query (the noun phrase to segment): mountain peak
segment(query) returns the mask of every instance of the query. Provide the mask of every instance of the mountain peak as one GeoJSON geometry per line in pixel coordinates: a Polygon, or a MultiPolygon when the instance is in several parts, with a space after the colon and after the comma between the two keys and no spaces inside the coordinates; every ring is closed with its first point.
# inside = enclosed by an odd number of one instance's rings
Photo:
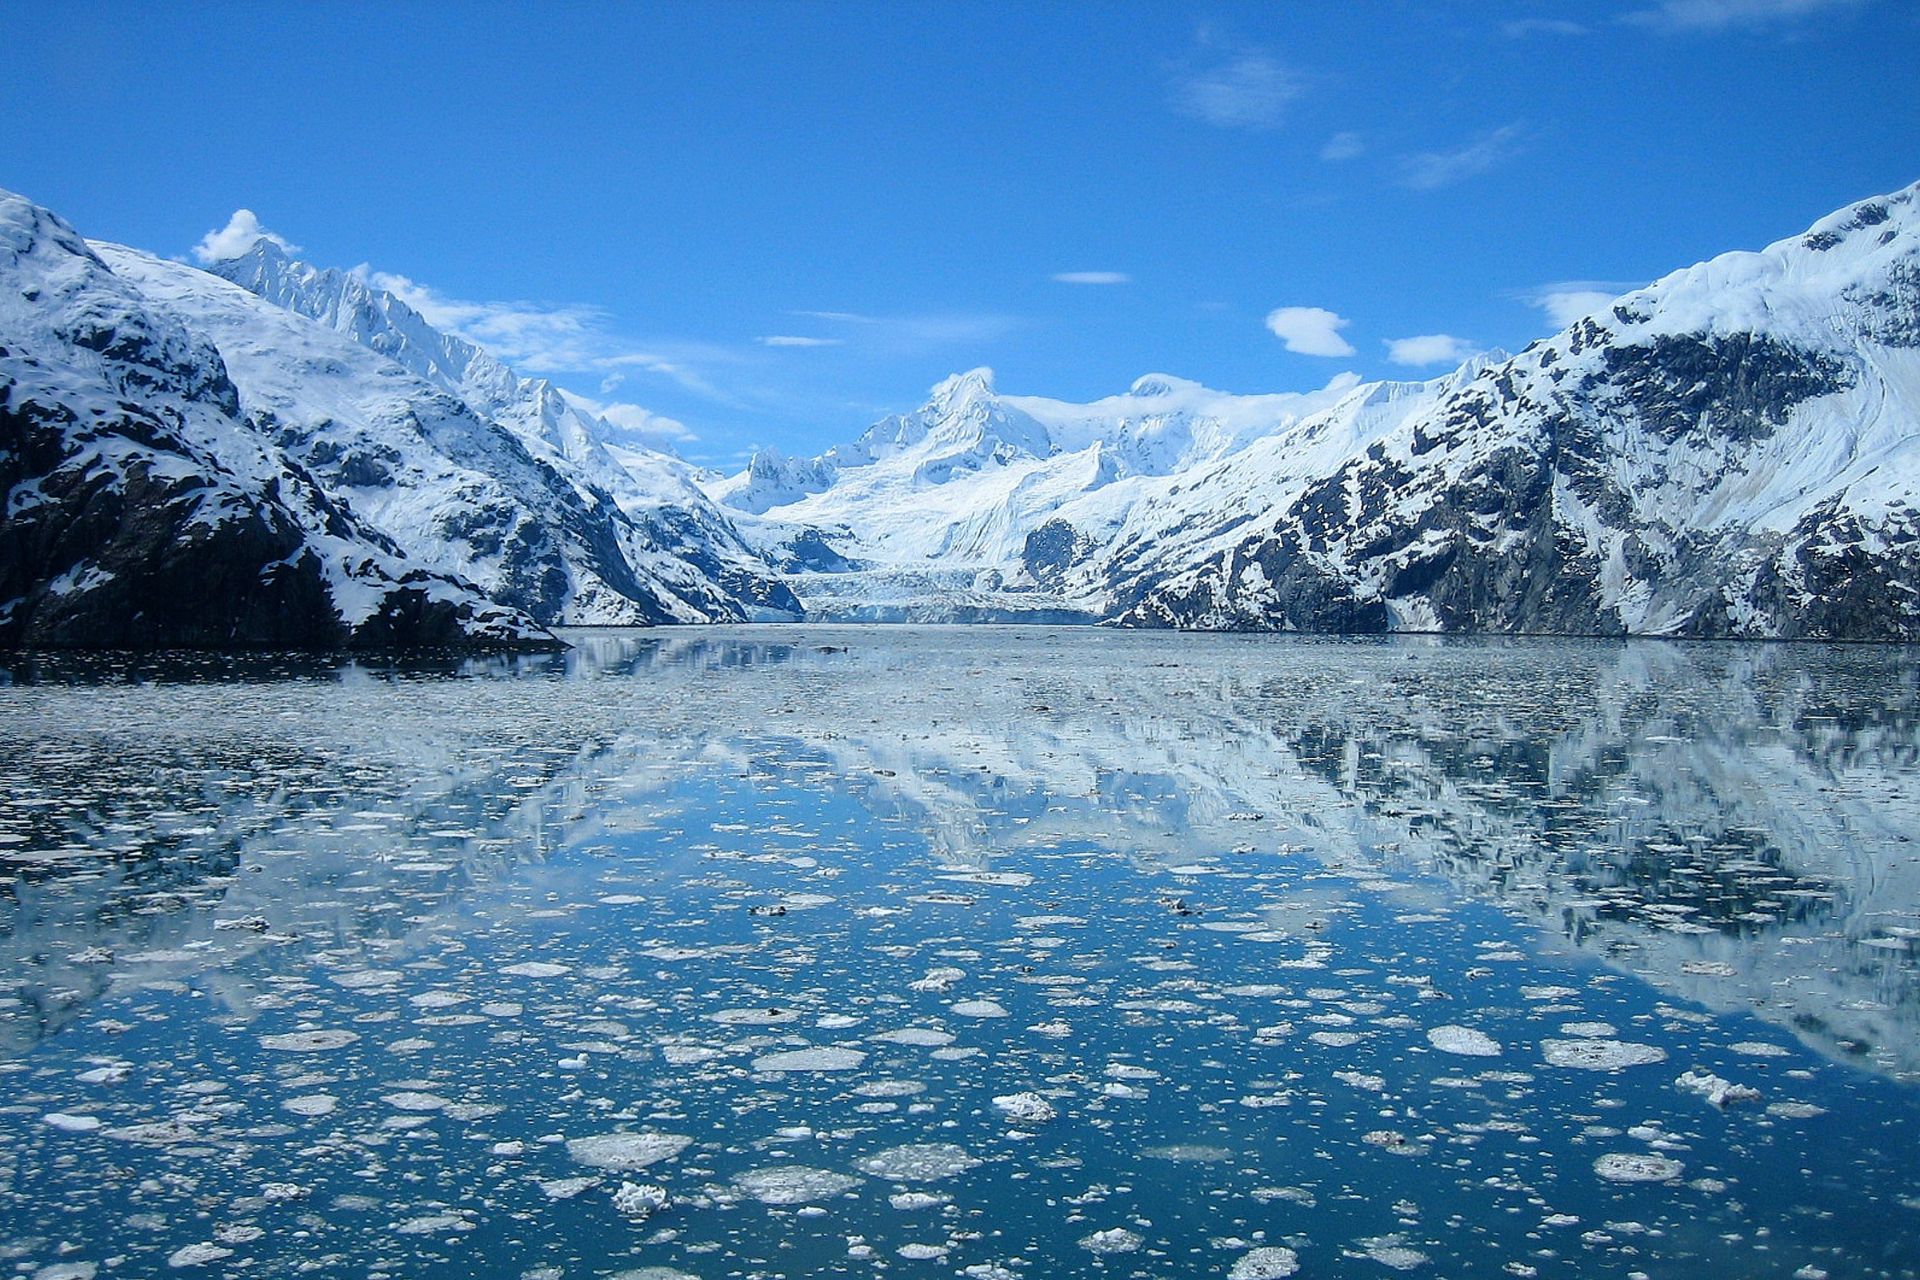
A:
{"type": "Polygon", "coordinates": [[[994,394],[994,374],[992,368],[983,366],[949,376],[930,390],[930,406],[945,408],[994,394]]]}

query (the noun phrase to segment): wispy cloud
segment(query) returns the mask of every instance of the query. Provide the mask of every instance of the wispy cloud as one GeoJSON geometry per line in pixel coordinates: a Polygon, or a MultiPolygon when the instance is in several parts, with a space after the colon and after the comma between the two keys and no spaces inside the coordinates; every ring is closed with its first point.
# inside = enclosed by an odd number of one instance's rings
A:
{"type": "Polygon", "coordinates": [[[1510,124],[1485,133],[1465,145],[1449,150],[1417,153],[1402,158],[1402,182],[1415,190],[1431,190],[1449,186],[1484,173],[1519,154],[1524,147],[1525,131],[1520,124],[1510,124]]]}
{"type": "Polygon", "coordinates": [[[1543,285],[1519,295],[1522,300],[1544,312],[1557,327],[1563,328],[1588,315],[1609,305],[1622,294],[1642,286],[1638,283],[1603,281],[1563,281],[1543,285]]]}
{"type": "Polygon", "coordinates": [[[262,238],[290,254],[298,253],[300,248],[264,227],[255,213],[242,207],[234,212],[224,227],[207,233],[191,250],[193,257],[202,264],[233,259],[244,255],[262,238]]]}
{"type": "Polygon", "coordinates": [[[1871,0],[1661,0],[1652,7],[1627,14],[1624,21],[1673,31],[1715,33],[1735,29],[1748,29],[1779,26],[1816,15],[1860,8],[1871,0]]]}
{"type": "Polygon", "coordinates": [[[912,355],[953,347],[994,341],[1016,330],[1022,322],[1018,317],[996,313],[942,312],[896,315],[870,315],[843,311],[811,310],[792,312],[797,316],[848,326],[853,330],[844,341],[854,348],[885,355],[912,355]]]}
{"type": "Polygon", "coordinates": [[[1321,148],[1319,155],[1322,160],[1330,162],[1338,162],[1356,158],[1365,152],[1365,142],[1359,133],[1348,131],[1333,134],[1321,148]]]}
{"type": "Polygon", "coordinates": [[[1264,130],[1279,127],[1287,107],[1305,91],[1302,78],[1268,51],[1257,46],[1232,44],[1209,32],[1202,32],[1199,39],[1201,50],[1176,76],[1171,87],[1171,102],[1179,113],[1217,127],[1264,130]]]}
{"type": "Polygon", "coordinates": [[[545,374],[595,372],[622,376],[637,372],[663,377],[692,392],[725,404],[732,399],[693,367],[695,361],[710,363],[738,359],[734,354],[712,344],[639,344],[616,333],[609,312],[587,304],[458,299],[404,276],[362,268],[355,269],[373,286],[395,294],[435,326],[476,344],[523,373],[545,374]]]}
{"type": "Polygon", "coordinates": [[[1049,277],[1052,281],[1065,284],[1102,286],[1111,285],[1122,285],[1131,283],[1132,277],[1126,273],[1110,271],[1076,271],[1057,273],[1049,277]]]}
{"type": "Polygon", "coordinates": [[[1467,340],[1449,334],[1434,334],[1386,340],[1389,361],[1404,366],[1423,367],[1442,364],[1457,365],[1481,352],[1481,348],[1467,340]]]}
{"type": "Polygon", "coordinates": [[[1356,350],[1337,332],[1350,324],[1349,320],[1325,308],[1292,306],[1275,309],[1266,317],[1266,327],[1281,340],[1288,352],[1323,357],[1342,357],[1354,355],[1356,350]]]}
{"type": "Polygon", "coordinates": [[[1536,35],[1579,36],[1589,34],[1591,29],[1582,23],[1566,19],[1548,18],[1528,18],[1503,23],[1501,29],[1505,36],[1517,39],[1536,35]]]}
{"type": "Polygon", "coordinates": [[[845,340],[838,338],[825,338],[795,335],[766,335],[756,339],[763,346],[785,348],[810,348],[827,347],[843,345],[845,340]]]}

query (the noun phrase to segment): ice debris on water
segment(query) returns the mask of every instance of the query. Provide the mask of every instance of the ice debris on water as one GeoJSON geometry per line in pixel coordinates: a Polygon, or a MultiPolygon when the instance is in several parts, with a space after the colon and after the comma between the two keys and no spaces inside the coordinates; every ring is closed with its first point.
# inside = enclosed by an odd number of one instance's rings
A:
{"type": "Polygon", "coordinates": [[[262,1047],[269,1050],[284,1052],[320,1052],[340,1049],[361,1039],[360,1033],[342,1029],[326,1029],[268,1035],[260,1037],[262,1047]]]}
{"type": "Polygon", "coordinates": [[[1759,1101],[1762,1095],[1752,1087],[1735,1083],[1703,1069],[1689,1069],[1675,1079],[1675,1084],[1682,1090],[1700,1095],[1715,1107],[1724,1108],[1734,1103],[1759,1101]]]}
{"type": "Polygon", "coordinates": [[[669,1203],[669,1194],[666,1188],[658,1184],[623,1181],[611,1194],[612,1206],[624,1216],[641,1221],[666,1208],[669,1203]]]}
{"type": "Polygon", "coordinates": [[[569,1155],[578,1163],[592,1167],[614,1170],[638,1170],[677,1156],[693,1142],[690,1137],[666,1133],[643,1132],[639,1133],[614,1133],[571,1139],[566,1143],[569,1155]]]}
{"type": "Polygon", "coordinates": [[[994,1106],[1006,1114],[1009,1120],[1017,1123],[1038,1124],[1049,1122],[1056,1118],[1056,1111],[1052,1104],[1039,1094],[1030,1090],[1011,1094],[995,1096],[992,1100],[994,1106]]]}
{"type": "Polygon", "coordinates": [[[1593,1167],[1600,1178],[1610,1181],[1628,1183],[1651,1182],[1663,1182],[1679,1177],[1684,1167],[1681,1162],[1669,1158],[1643,1153],[1612,1153],[1600,1156],[1593,1167]]]}
{"type": "Polygon", "coordinates": [[[1431,1028],[1427,1033],[1429,1042],[1435,1049],[1455,1055],[1477,1057],[1498,1057],[1502,1052],[1502,1048],[1496,1041],[1482,1032],[1462,1026],[1448,1025],[1431,1028]]]}
{"type": "Polygon", "coordinates": [[[1660,1062],[1667,1058],[1667,1052],[1658,1046],[1598,1038],[1585,1038],[1568,1040],[1549,1039],[1542,1042],[1543,1057],[1548,1064],[1558,1067],[1608,1071],[1660,1062]]]}
{"type": "Polygon", "coordinates": [[[1228,1280],[1280,1280],[1293,1275],[1299,1270],[1298,1256],[1293,1249],[1279,1246],[1265,1246],[1252,1249],[1236,1261],[1228,1272],[1228,1280]]]}
{"type": "Polygon", "coordinates": [[[208,1242],[200,1242],[181,1247],[169,1255],[166,1262],[170,1268],[181,1269],[203,1265],[221,1260],[233,1255],[233,1250],[208,1242]]]}
{"type": "Polygon", "coordinates": [[[764,1072],[808,1071],[817,1072],[831,1072],[859,1069],[867,1056],[864,1051],[841,1047],[824,1047],[780,1052],[761,1056],[753,1060],[754,1070],[764,1072]]]}
{"type": "Polygon", "coordinates": [[[1079,1245],[1090,1252],[1103,1255],[1138,1251],[1145,1242],[1140,1234],[1122,1227],[1115,1227],[1091,1233],[1079,1240],[1079,1245]]]}
{"type": "Polygon", "coordinates": [[[765,1204],[782,1206],[814,1203],[840,1195],[859,1185],[861,1179],[852,1175],[799,1165],[786,1165],[751,1170],[734,1177],[734,1185],[747,1195],[765,1204]]]}
{"type": "Polygon", "coordinates": [[[902,1145],[863,1157],[855,1162],[858,1168],[873,1176],[899,1182],[936,1181],[963,1173],[981,1164],[981,1160],[958,1145],[946,1143],[902,1145]]]}

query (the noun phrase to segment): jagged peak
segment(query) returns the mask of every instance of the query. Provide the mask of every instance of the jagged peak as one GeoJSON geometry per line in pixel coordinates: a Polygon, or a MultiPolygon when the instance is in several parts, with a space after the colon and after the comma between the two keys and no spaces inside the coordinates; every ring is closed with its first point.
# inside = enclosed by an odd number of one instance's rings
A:
{"type": "Polygon", "coordinates": [[[933,386],[930,391],[929,407],[944,407],[995,394],[994,373],[990,367],[980,366],[965,372],[952,375],[933,386]]]}

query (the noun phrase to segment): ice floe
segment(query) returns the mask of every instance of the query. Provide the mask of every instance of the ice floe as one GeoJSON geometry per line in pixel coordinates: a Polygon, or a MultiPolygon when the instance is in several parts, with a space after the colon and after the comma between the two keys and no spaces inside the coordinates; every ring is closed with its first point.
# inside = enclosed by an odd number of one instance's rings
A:
{"type": "Polygon", "coordinates": [[[1496,1057],[1501,1055],[1502,1047],[1484,1032],[1453,1024],[1430,1028],[1427,1033],[1428,1041],[1435,1049],[1455,1055],[1475,1057],[1496,1057]]]}

